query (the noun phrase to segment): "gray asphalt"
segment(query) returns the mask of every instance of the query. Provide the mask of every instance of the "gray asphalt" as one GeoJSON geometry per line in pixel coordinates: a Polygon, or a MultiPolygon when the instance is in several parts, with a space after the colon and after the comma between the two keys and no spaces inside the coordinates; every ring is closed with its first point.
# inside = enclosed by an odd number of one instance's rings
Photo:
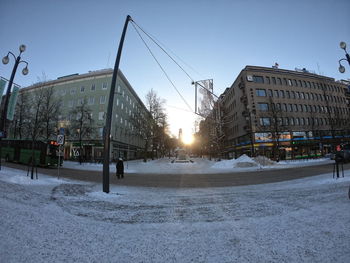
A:
{"type": "MultiPolygon", "coordinates": [[[[314,176],[326,173],[333,173],[333,164],[323,164],[321,165],[283,169],[264,170],[251,172],[244,172],[217,174],[126,174],[124,179],[117,179],[114,173],[110,173],[110,184],[129,186],[152,187],[185,188],[190,188],[221,187],[270,183],[291,180],[305,177],[314,176]]],[[[60,176],[63,178],[67,178],[77,180],[95,182],[102,182],[102,172],[98,171],[74,170],[76,169],[60,168],[60,176]]],[[[57,177],[57,169],[49,168],[42,168],[38,167],[38,173],[44,174],[57,177]]],[[[1,165],[18,169],[27,170],[27,166],[13,163],[3,163],[1,165]]],[[[350,169],[350,163],[344,165],[344,170],[350,169]]]]}

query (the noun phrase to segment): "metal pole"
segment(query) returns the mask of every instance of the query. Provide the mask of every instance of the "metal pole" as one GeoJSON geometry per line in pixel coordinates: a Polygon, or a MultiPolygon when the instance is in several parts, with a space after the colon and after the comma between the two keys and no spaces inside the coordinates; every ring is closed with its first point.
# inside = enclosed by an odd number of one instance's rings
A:
{"type": "Polygon", "coordinates": [[[112,116],[113,104],[115,92],[115,88],[121,55],[122,50],[127,27],[129,21],[132,21],[131,17],[128,15],[125,22],[122,34],[120,41],[117,55],[114,68],[111,85],[107,110],[106,121],[104,133],[104,139],[103,172],[103,192],[109,193],[109,172],[110,140],[110,136],[112,116]]]}
{"type": "MultiPolygon", "coordinates": [[[[7,111],[9,100],[10,93],[13,82],[17,68],[21,58],[20,55],[19,55],[16,60],[12,71],[8,86],[5,97],[4,106],[3,108],[1,122],[0,127],[0,131],[6,134],[6,125],[7,111]]],[[[2,138],[0,138],[0,171],[2,166],[1,164],[2,152],[2,147],[1,142],[2,138]]]]}

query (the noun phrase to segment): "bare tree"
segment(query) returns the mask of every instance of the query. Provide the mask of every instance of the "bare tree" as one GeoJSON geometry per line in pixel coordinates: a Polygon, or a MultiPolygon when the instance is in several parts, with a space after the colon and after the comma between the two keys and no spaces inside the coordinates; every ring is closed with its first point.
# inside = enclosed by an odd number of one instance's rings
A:
{"type": "Polygon", "coordinates": [[[152,131],[152,159],[154,158],[153,153],[154,151],[158,158],[158,149],[163,148],[164,142],[164,135],[167,124],[166,120],[167,116],[164,108],[165,100],[159,97],[155,91],[152,89],[146,94],[146,105],[152,118],[150,124],[152,131]]]}
{"type": "Polygon", "coordinates": [[[36,141],[42,136],[44,128],[43,123],[42,113],[44,101],[44,88],[39,86],[33,91],[31,91],[29,103],[30,107],[28,109],[29,113],[28,118],[25,122],[25,130],[32,142],[32,150],[30,162],[31,166],[31,179],[34,179],[34,168],[37,161],[35,157],[35,150],[34,152],[36,141]]]}
{"type": "Polygon", "coordinates": [[[61,107],[60,106],[62,101],[59,97],[55,95],[55,91],[53,86],[52,86],[50,87],[49,87],[44,90],[43,99],[44,101],[42,107],[42,116],[45,128],[44,132],[44,136],[47,142],[53,135],[57,134],[56,133],[57,125],[61,111],[61,107]]]}
{"type": "Polygon", "coordinates": [[[137,108],[130,118],[130,121],[133,127],[133,131],[135,136],[141,138],[141,139],[144,143],[144,152],[143,156],[144,162],[147,162],[147,156],[149,145],[153,137],[153,121],[152,117],[149,113],[148,111],[144,111],[139,108],[137,108]]]}
{"type": "Polygon", "coordinates": [[[261,120],[260,125],[258,129],[264,132],[271,132],[271,138],[273,142],[273,158],[277,161],[280,157],[279,148],[280,150],[280,140],[281,136],[284,132],[288,131],[290,127],[289,124],[289,120],[282,108],[280,103],[274,103],[273,97],[269,97],[269,102],[268,107],[265,111],[261,113],[261,120]]]}
{"type": "Polygon", "coordinates": [[[29,115],[29,111],[28,111],[30,107],[29,102],[29,97],[27,92],[21,92],[18,97],[17,103],[16,105],[14,119],[12,123],[11,124],[10,129],[12,130],[13,138],[18,139],[16,138],[21,139],[23,138],[23,133],[25,128],[24,126],[27,119],[28,121],[29,115]]]}
{"type": "Polygon", "coordinates": [[[77,139],[79,142],[79,163],[82,164],[83,158],[82,160],[83,150],[82,141],[85,139],[91,139],[96,132],[96,128],[93,126],[94,122],[92,118],[92,112],[87,103],[87,100],[84,98],[78,106],[73,109],[69,112],[70,119],[69,132],[70,136],[74,139],[77,139]]]}

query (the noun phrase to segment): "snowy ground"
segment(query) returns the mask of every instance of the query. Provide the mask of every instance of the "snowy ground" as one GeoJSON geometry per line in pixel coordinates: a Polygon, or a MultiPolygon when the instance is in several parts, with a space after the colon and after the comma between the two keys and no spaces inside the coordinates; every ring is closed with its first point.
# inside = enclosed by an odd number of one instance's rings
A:
{"type": "Polygon", "coordinates": [[[345,178],[333,179],[331,173],[286,182],[236,187],[192,189],[140,188],[132,187],[112,186],[110,194],[101,193],[101,184],[96,184],[57,179],[43,175],[39,176],[39,180],[30,180],[23,171],[3,167],[0,173],[0,262],[252,262],[349,262],[350,254],[350,201],[347,195],[350,182],[350,171],[345,171],[345,178]]]}
{"type": "MultiPolygon", "coordinates": [[[[235,160],[224,160],[217,162],[202,158],[194,158],[192,163],[171,163],[171,159],[165,158],[146,162],[146,163],[140,160],[124,162],[125,172],[128,173],[145,173],[168,174],[174,174],[178,173],[187,174],[201,174],[205,173],[209,174],[226,173],[249,171],[253,171],[265,169],[282,169],[287,168],[330,163],[334,163],[334,161],[325,158],[317,159],[304,160],[282,161],[278,163],[270,164],[264,161],[257,162],[245,155],[235,160]]],[[[77,162],[65,161],[63,167],[68,168],[86,170],[93,170],[102,171],[102,164],[92,163],[84,163],[80,166],[77,162]]],[[[110,172],[116,172],[115,164],[110,164],[110,172]]]]}

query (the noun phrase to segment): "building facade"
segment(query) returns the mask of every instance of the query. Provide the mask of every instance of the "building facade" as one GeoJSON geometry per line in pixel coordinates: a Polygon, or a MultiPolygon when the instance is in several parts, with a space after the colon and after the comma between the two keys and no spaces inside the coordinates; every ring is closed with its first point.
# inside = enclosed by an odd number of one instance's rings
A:
{"type": "Polygon", "coordinates": [[[218,101],[220,105],[221,117],[220,121],[222,130],[221,151],[224,156],[230,158],[236,157],[244,153],[255,156],[262,155],[277,159],[303,158],[320,156],[332,151],[337,144],[345,143],[350,141],[350,91],[348,85],[342,82],[336,81],[332,78],[311,73],[304,69],[296,71],[280,69],[275,66],[271,68],[252,66],[246,66],[240,73],[230,88],[227,88],[218,101]]]}
{"type": "MultiPolygon", "coordinates": [[[[21,90],[20,93],[29,93],[40,88],[53,88],[55,96],[60,100],[60,113],[58,117],[57,133],[65,131],[64,159],[75,159],[81,154],[86,161],[101,161],[103,157],[103,133],[111,82],[113,73],[113,69],[106,69],[91,72],[84,74],[76,74],[60,77],[56,80],[36,84],[21,90]],[[94,133],[93,137],[87,138],[83,138],[81,147],[79,142],[74,135],[75,131],[69,130],[70,123],[78,116],[71,114],[73,109],[85,103],[88,106],[93,123],[94,133]],[[83,152],[79,153],[82,147],[83,152]]],[[[145,106],[121,71],[118,72],[113,111],[111,131],[111,151],[110,155],[113,160],[120,157],[131,159],[140,158],[144,150],[144,141],[140,133],[136,128],[134,124],[135,119],[148,117],[149,114],[145,106]]]]}

